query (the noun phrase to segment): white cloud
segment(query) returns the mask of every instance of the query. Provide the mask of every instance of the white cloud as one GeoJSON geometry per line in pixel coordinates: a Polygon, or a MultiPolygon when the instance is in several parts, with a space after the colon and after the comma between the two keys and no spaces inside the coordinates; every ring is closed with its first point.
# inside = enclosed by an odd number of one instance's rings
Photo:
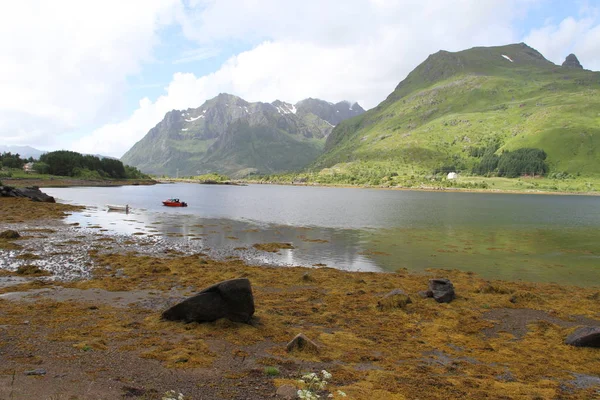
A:
{"type": "Polygon", "coordinates": [[[577,56],[584,68],[594,70],[600,69],[600,60],[598,56],[600,53],[600,22],[597,9],[586,7],[581,10],[579,18],[570,16],[563,19],[560,23],[556,24],[550,22],[538,29],[533,29],[525,39],[525,42],[539,51],[549,60],[559,65],[563,62],[565,58],[569,53],[573,53],[577,56]]]}
{"type": "Polygon", "coordinates": [[[0,4],[0,94],[0,141],[4,144],[23,144],[43,146],[50,143],[58,136],[86,125],[105,123],[115,105],[120,103],[126,77],[139,72],[140,63],[151,59],[153,47],[158,41],[157,29],[174,19],[180,0],[106,0],[99,2],[72,0],[23,0],[13,2],[5,1],[0,4]]]}
{"type": "Polygon", "coordinates": [[[217,56],[220,54],[220,50],[216,48],[205,47],[196,49],[185,51],[181,54],[179,58],[173,61],[173,64],[179,64],[197,61],[200,61],[212,58],[217,56]]]}

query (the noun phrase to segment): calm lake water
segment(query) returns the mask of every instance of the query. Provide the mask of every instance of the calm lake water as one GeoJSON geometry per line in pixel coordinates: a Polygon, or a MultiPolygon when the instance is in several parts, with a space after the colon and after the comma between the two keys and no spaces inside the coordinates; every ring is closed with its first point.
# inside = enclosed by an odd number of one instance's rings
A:
{"type": "Polygon", "coordinates": [[[600,285],[600,197],[437,192],[264,185],[234,186],[187,184],[163,184],[152,186],[49,188],[43,190],[63,202],[86,205],[89,210],[71,215],[67,221],[107,229],[106,233],[136,234],[181,242],[186,241],[198,247],[239,254],[251,262],[307,266],[322,264],[340,269],[369,271],[422,270],[429,268],[453,268],[477,272],[484,277],[584,285],[600,285]],[[292,242],[295,248],[272,255],[251,249],[252,243],[275,242],[292,242]],[[174,196],[188,203],[188,208],[163,207],[161,201],[174,196]],[[130,204],[130,214],[107,211],[106,204],[130,204]]]}

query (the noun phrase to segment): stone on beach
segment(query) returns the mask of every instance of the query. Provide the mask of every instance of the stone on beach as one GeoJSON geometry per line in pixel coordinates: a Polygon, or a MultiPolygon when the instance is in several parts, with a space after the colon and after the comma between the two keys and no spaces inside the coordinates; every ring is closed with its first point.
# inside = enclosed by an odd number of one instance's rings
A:
{"type": "Polygon", "coordinates": [[[433,279],[429,280],[429,289],[427,293],[429,297],[433,297],[437,302],[442,303],[448,303],[455,299],[455,294],[454,287],[452,283],[449,279],[443,278],[441,279],[433,279]]]}
{"type": "Polygon", "coordinates": [[[406,293],[400,289],[395,289],[390,292],[386,294],[383,298],[378,301],[377,308],[382,311],[388,310],[396,308],[405,309],[407,305],[412,303],[412,301],[406,293]]]}
{"type": "Polygon", "coordinates": [[[279,398],[287,400],[297,399],[297,389],[293,386],[289,384],[284,384],[277,389],[276,393],[276,397],[279,398]]]}
{"type": "Polygon", "coordinates": [[[34,201],[40,202],[44,202],[55,203],[54,197],[48,195],[42,192],[41,192],[39,188],[35,186],[23,188],[16,188],[8,186],[0,186],[0,197],[24,197],[29,198],[34,201]]]}
{"type": "Polygon", "coordinates": [[[234,322],[239,322],[248,323],[255,311],[253,296],[249,279],[243,278],[222,281],[203,290],[196,295],[185,300],[168,309],[162,313],[162,319],[175,321],[194,322],[211,322],[222,318],[226,318],[234,322]]]}
{"type": "Polygon", "coordinates": [[[305,334],[300,333],[289,342],[286,347],[287,351],[290,352],[297,350],[302,352],[315,353],[319,353],[319,347],[314,342],[304,335],[305,334]]]}
{"type": "Polygon", "coordinates": [[[577,329],[566,338],[565,342],[566,344],[578,347],[591,347],[600,348],[600,327],[592,327],[588,326],[586,327],[582,327],[577,329]]]}
{"type": "Polygon", "coordinates": [[[0,233],[0,239],[16,239],[21,237],[19,233],[17,231],[11,230],[7,230],[0,233]]]}

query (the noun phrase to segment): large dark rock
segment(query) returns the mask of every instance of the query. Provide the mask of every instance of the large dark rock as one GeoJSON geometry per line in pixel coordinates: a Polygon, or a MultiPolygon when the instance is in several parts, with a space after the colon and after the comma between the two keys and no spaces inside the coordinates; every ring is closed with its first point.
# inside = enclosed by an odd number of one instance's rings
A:
{"type": "Polygon", "coordinates": [[[566,58],[562,65],[564,67],[570,68],[583,69],[583,68],[578,59],[574,54],[569,54],[566,58]]]}
{"type": "Polygon", "coordinates": [[[33,201],[46,202],[55,203],[54,197],[48,195],[42,192],[39,188],[34,186],[35,187],[28,187],[19,189],[23,196],[32,199],[33,201]]]}
{"type": "Polygon", "coordinates": [[[226,318],[232,321],[248,323],[255,311],[252,291],[250,281],[245,278],[239,278],[225,281],[218,283],[203,290],[196,295],[185,300],[168,309],[162,313],[162,318],[168,320],[174,321],[179,320],[186,322],[208,322],[217,320],[221,318],[226,318]]]}
{"type": "Polygon", "coordinates": [[[443,278],[441,279],[433,279],[429,280],[429,287],[428,296],[430,293],[430,297],[433,297],[437,302],[442,303],[448,303],[455,299],[455,294],[454,287],[449,279],[443,278]]]}
{"type": "Polygon", "coordinates": [[[566,344],[579,347],[591,347],[600,348],[600,327],[591,327],[583,327],[576,330],[567,337],[565,341],[566,344]]]}
{"type": "Polygon", "coordinates": [[[0,186],[0,197],[20,197],[29,198],[34,201],[55,203],[55,199],[53,197],[41,192],[39,188],[37,187],[16,188],[8,186],[0,186]]]}

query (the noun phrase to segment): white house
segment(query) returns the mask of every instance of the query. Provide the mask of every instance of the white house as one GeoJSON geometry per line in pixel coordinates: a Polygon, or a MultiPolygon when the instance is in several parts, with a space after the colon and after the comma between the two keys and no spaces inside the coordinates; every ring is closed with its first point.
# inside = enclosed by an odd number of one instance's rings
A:
{"type": "Polygon", "coordinates": [[[33,162],[29,162],[23,165],[23,170],[26,172],[32,172],[33,170],[34,163],[33,162]]]}
{"type": "Polygon", "coordinates": [[[455,172],[450,172],[449,174],[448,172],[447,179],[449,180],[456,179],[458,178],[458,174],[455,172]]]}

